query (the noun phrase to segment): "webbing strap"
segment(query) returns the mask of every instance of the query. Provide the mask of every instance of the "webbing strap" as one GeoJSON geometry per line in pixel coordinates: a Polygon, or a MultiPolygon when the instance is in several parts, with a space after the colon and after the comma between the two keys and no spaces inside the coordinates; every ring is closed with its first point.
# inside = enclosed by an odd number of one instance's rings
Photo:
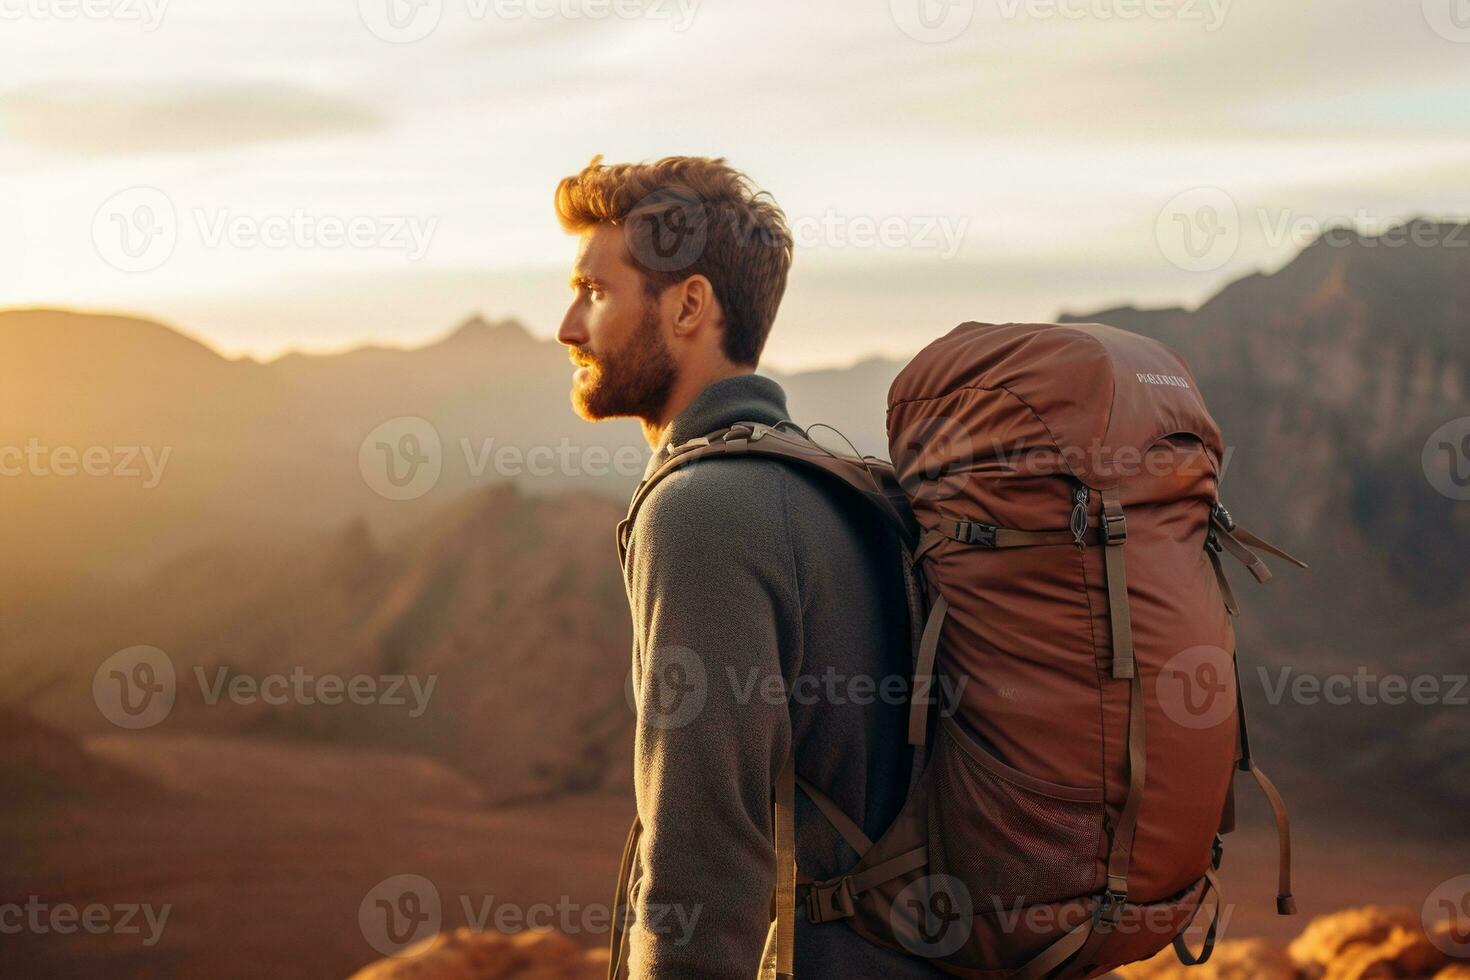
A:
{"type": "Polygon", "coordinates": [[[850,889],[854,895],[860,894],[878,885],[925,866],[928,862],[928,854],[927,845],[921,845],[849,877],[850,889]]]}
{"type": "Polygon", "coordinates": [[[1238,734],[1237,766],[1242,771],[1248,771],[1252,764],[1252,759],[1247,712],[1240,677],[1238,654],[1232,657],[1232,665],[1236,690],[1238,734]]]}
{"type": "Polygon", "coordinates": [[[1205,892],[1201,896],[1200,903],[1186,930],[1192,926],[1205,907],[1206,899],[1210,901],[1210,923],[1204,938],[1201,952],[1196,956],[1190,952],[1183,932],[1174,938],[1173,947],[1179,960],[1184,966],[1189,967],[1203,964],[1209,960],[1214,949],[1221,918],[1221,897],[1218,879],[1213,870],[1207,870],[1205,874],[1206,884],[1205,892]]]}
{"type": "Polygon", "coordinates": [[[1093,915],[1021,968],[1011,980],[1039,980],[1074,954],[1086,963],[1116,926],[1128,897],[1128,876],[1139,813],[1146,783],[1146,719],[1141,679],[1135,675],[1130,678],[1128,747],[1129,784],[1124,805],[1110,843],[1105,891],[1098,899],[1093,915]]]}
{"type": "MultiPolygon", "coordinates": [[[[1278,871],[1277,912],[1282,915],[1296,914],[1297,909],[1291,886],[1291,848],[1289,816],[1283,799],[1270,779],[1254,764],[1250,744],[1247,713],[1240,677],[1238,658],[1234,658],[1239,744],[1238,769],[1251,773],[1271,808],[1277,829],[1279,858],[1278,871]]],[[[1272,576],[1269,570],[1252,548],[1267,552],[1302,568],[1308,568],[1307,564],[1235,523],[1224,508],[1217,504],[1212,511],[1210,520],[1211,536],[1220,547],[1245,564],[1259,582],[1268,582],[1272,576]]],[[[1215,549],[1206,547],[1214,566],[1228,610],[1233,615],[1239,613],[1215,549]]],[[[1232,786],[1221,822],[1222,833],[1234,826],[1234,803],[1232,786]]]]}
{"type": "Polygon", "coordinates": [[[1136,673],[1124,551],[1127,534],[1126,522],[1117,488],[1102,490],[1103,513],[1102,542],[1104,546],[1106,582],[1109,600],[1110,623],[1112,643],[1112,677],[1116,679],[1132,678],[1136,673]]]}
{"type": "Polygon", "coordinates": [[[1291,846],[1289,816],[1283,799],[1269,778],[1256,766],[1252,763],[1249,770],[1266,797],[1272,811],[1277,826],[1279,855],[1277,909],[1279,915],[1295,915],[1297,909],[1291,886],[1291,846]]]}
{"type": "Polygon", "coordinates": [[[1212,564],[1217,580],[1225,607],[1231,616],[1238,616],[1240,611],[1227,578],[1221,561],[1218,554],[1213,548],[1207,547],[1206,552],[1212,564]]]}
{"type": "MultiPolygon", "coordinates": [[[[945,519],[932,527],[941,537],[932,541],[920,543],[924,550],[945,538],[989,549],[995,549],[1070,544],[1078,544],[1076,534],[1070,529],[1047,531],[1018,530],[970,520],[945,519]]],[[[1095,518],[1090,518],[1087,524],[1088,529],[1097,529],[1101,523],[1095,518]]]]}
{"type": "Polygon", "coordinates": [[[872,842],[858,825],[828,796],[819,790],[803,777],[796,775],[796,784],[812,801],[822,814],[860,858],[872,847],[872,842]]]}
{"type": "Polygon", "coordinates": [[[1264,561],[1243,544],[1233,533],[1217,523],[1214,530],[1217,540],[1231,555],[1244,564],[1256,580],[1263,584],[1271,580],[1272,574],[1264,561]]]}
{"type": "Polygon", "coordinates": [[[928,862],[927,845],[922,845],[877,864],[863,871],[819,882],[812,882],[806,894],[806,904],[809,922],[819,924],[852,917],[855,912],[855,898],[867,890],[926,866],[928,862]]]}
{"type": "Polygon", "coordinates": [[[1011,980],[1040,980],[1082,949],[1093,934],[1095,919],[1090,916],[1027,963],[1011,976],[1011,980]]]}
{"type": "Polygon", "coordinates": [[[1116,926],[1128,897],[1128,876],[1140,809],[1147,778],[1147,730],[1143,688],[1134,660],[1123,546],[1127,536],[1126,521],[1116,487],[1102,491],[1103,511],[1101,537],[1104,548],[1113,651],[1113,678],[1129,680],[1129,711],[1127,743],[1129,783],[1122,811],[1111,836],[1104,894],[1098,898],[1093,915],[1025,965],[1015,976],[1017,980],[1039,980],[1074,955],[1086,962],[1116,926]]]}
{"type": "Polygon", "coordinates": [[[1236,526],[1230,531],[1239,541],[1250,547],[1267,552],[1304,569],[1309,567],[1306,563],[1264,540],[1246,529],[1236,526]]]}
{"type": "Polygon", "coordinates": [[[776,868],[775,901],[777,972],[778,980],[793,980],[796,875],[795,830],[795,745],[777,776],[774,813],[774,827],[776,868]]]}
{"type": "Polygon", "coordinates": [[[626,907],[629,894],[629,879],[631,875],[633,859],[642,832],[641,821],[636,815],[631,824],[620,864],[613,906],[613,920],[610,940],[608,980],[619,980],[623,959],[628,917],[631,911],[626,907]]]}
{"type": "Polygon", "coordinates": [[[1251,751],[1246,710],[1242,687],[1240,683],[1238,659],[1235,664],[1239,743],[1239,770],[1251,773],[1271,808],[1278,835],[1278,875],[1277,910],[1279,915],[1293,915],[1297,911],[1291,883],[1291,845],[1290,822],[1284,800],[1270,779],[1254,763],[1251,751]]]}
{"type": "Polygon", "coordinates": [[[1109,854],[1107,872],[1107,890],[1126,899],[1128,891],[1128,875],[1140,808],[1146,783],[1147,754],[1146,750],[1147,728],[1142,683],[1136,674],[1130,679],[1128,744],[1129,785],[1123,809],[1113,835],[1109,854]]]}
{"type": "MultiPolygon", "coordinates": [[[[1211,512],[1210,523],[1210,539],[1244,564],[1259,583],[1269,582],[1273,575],[1262,559],[1250,549],[1255,549],[1274,555],[1304,569],[1309,567],[1306,563],[1236,524],[1223,507],[1217,504],[1211,512]]],[[[1224,580],[1223,573],[1219,571],[1218,558],[1211,554],[1223,586],[1224,580]]]]}
{"type": "Polygon", "coordinates": [[[908,740],[910,745],[918,747],[926,744],[930,701],[933,685],[938,643],[948,608],[947,600],[941,594],[931,608],[918,649],[909,709],[908,740]]]}

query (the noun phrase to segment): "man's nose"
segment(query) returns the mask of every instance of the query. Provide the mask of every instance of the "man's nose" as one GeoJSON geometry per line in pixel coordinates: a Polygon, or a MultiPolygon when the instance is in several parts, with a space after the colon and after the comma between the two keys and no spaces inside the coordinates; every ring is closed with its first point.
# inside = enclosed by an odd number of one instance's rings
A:
{"type": "Polygon", "coordinates": [[[575,309],[569,309],[558,330],[556,338],[562,344],[573,347],[583,346],[589,337],[575,309]]]}

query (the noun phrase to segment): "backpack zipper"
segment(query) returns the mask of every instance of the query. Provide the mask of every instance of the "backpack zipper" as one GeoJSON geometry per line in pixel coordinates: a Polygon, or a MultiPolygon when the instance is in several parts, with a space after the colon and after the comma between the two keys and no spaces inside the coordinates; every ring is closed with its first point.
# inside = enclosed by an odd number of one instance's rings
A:
{"type": "Polygon", "coordinates": [[[1070,526],[1074,539],[1075,544],[1079,547],[1084,546],[1088,520],[1088,508],[1090,493],[1089,487],[1080,484],[1074,491],[1074,504],[1070,521],[1070,526]]]}

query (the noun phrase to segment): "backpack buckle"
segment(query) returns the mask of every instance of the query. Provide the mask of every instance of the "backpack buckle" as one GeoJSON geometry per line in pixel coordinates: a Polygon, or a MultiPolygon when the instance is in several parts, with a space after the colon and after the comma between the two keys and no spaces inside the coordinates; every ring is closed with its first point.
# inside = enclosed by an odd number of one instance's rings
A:
{"type": "Polygon", "coordinates": [[[1230,532],[1235,530],[1236,524],[1232,516],[1222,503],[1216,501],[1212,509],[1212,517],[1223,527],[1225,531],[1230,532]]]}
{"type": "Polygon", "coordinates": [[[1102,894],[1094,910],[1093,919],[1094,929],[1105,934],[1118,926],[1121,920],[1123,909],[1127,902],[1127,892],[1118,892],[1108,889],[1102,894]]]}
{"type": "Polygon", "coordinates": [[[709,445],[710,441],[706,436],[700,436],[676,445],[671,444],[667,446],[665,451],[668,457],[672,457],[697,448],[701,448],[709,445]]]}
{"type": "Polygon", "coordinates": [[[980,522],[968,521],[956,521],[956,538],[961,542],[987,548],[994,548],[996,544],[996,534],[998,527],[980,522]]]}
{"type": "Polygon", "coordinates": [[[1125,541],[1127,537],[1126,516],[1122,514],[1105,514],[1103,516],[1103,533],[1105,544],[1110,545],[1117,545],[1125,541]]]}
{"type": "Polygon", "coordinates": [[[728,442],[743,438],[749,439],[754,437],[754,428],[750,425],[742,423],[738,423],[729,428],[722,437],[722,441],[728,442]]]}
{"type": "Polygon", "coordinates": [[[855,913],[855,904],[849,876],[828,881],[811,883],[806,898],[807,915],[811,923],[823,923],[852,917],[855,913]]]}

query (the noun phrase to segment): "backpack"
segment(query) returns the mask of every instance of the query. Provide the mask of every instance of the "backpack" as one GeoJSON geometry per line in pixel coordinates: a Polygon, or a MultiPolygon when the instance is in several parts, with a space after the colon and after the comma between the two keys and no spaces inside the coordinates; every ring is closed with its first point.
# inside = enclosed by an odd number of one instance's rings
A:
{"type": "MultiPolygon", "coordinates": [[[[954,977],[1027,979],[1095,977],[1173,946],[1185,965],[1208,959],[1219,928],[1221,837],[1234,828],[1233,772],[1250,772],[1271,804],[1279,835],[1278,913],[1292,914],[1289,822],[1279,793],[1254,762],[1247,733],[1231,617],[1239,613],[1220,559],[1229,553],[1263,583],[1271,576],[1258,551],[1307,566],[1236,525],[1217,497],[1224,445],[1182,357],[1158,342],[1107,325],[963,324],[925,348],[899,373],[888,393],[887,429],[892,460],[830,452],[789,421],[775,426],[747,422],[668,448],[669,458],[639,487],[617,532],[620,557],[641,503],[666,474],[710,455],[755,454],[830,475],[832,485],[867,502],[900,539],[913,644],[908,739],[913,749],[907,802],[876,842],[787,760],[775,785],[777,974],[791,978],[796,902],[814,923],[844,923],[875,944],[925,958],[954,977]],[[862,858],[833,880],[811,881],[796,868],[793,816],[798,787],[862,858]],[[1208,922],[1200,953],[1191,952],[1183,935],[1197,919],[1208,922]]],[[[620,873],[610,977],[619,973],[628,875],[640,828],[634,821],[620,873]]]]}

